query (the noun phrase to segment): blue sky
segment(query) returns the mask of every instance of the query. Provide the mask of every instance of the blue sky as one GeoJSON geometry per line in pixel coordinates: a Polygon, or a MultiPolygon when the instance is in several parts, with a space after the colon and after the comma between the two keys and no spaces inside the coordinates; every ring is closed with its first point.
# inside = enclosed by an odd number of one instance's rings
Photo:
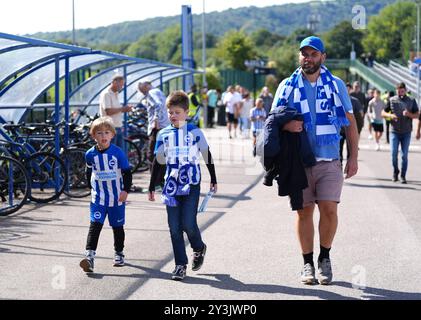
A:
{"type": "MultiPolygon", "coordinates": [[[[76,28],[95,28],[125,21],[142,20],[153,17],[178,15],[181,11],[181,5],[191,5],[193,13],[202,13],[203,0],[107,0],[75,0],[75,22],[76,28]]],[[[27,33],[72,30],[72,0],[8,0],[2,2],[1,7],[0,32],[23,35],[27,33]]],[[[205,0],[206,12],[225,10],[231,8],[250,6],[262,7],[279,4],[305,2],[310,0],[205,0]]]]}

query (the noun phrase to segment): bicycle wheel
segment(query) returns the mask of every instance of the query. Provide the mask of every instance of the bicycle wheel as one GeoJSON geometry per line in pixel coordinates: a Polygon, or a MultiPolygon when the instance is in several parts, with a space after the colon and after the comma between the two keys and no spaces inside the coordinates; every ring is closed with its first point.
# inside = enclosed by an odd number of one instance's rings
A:
{"type": "Polygon", "coordinates": [[[28,197],[30,188],[30,181],[24,166],[18,160],[5,156],[0,156],[0,215],[3,216],[8,215],[20,209],[25,203],[28,197]]]}
{"type": "Polygon", "coordinates": [[[149,170],[150,164],[149,160],[147,159],[148,141],[148,136],[144,135],[134,135],[129,137],[130,141],[131,141],[137,146],[140,151],[140,160],[139,164],[136,169],[136,171],[142,172],[148,170],[149,170]]]}
{"type": "Polygon", "coordinates": [[[85,156],[86,151],[82,149],[78,148],[71,148],[63,151],[60,155],[65,165],[66,170],[68,178],[68,185],[65,187],[64,192],[67,196],[74,198],[82,198],[87,196],[91,194],[90,186],[90,182],[87,181],[85,171],[86,167],[85,156]]]}
{"type": "Polygon", "coordinates": [[[33,154],[25,160],[25,166],[30,180],[31,190],[29,197],[30,200],[40,203],[46,203],[57,199],[62,194],[67,183],[67,176],[64,163],[61,159],[54,154],[47,152],[38,152],[33,154]]]}
{"type": "Polygon", "coordinates": [[[137,145],[134,142],[127,138],[124,138],[124,140],[127,144],[127,154],[129,163],[131,167],[131,172],[134,173],[139,168],[141,161],[141,152],[137,145]]]}

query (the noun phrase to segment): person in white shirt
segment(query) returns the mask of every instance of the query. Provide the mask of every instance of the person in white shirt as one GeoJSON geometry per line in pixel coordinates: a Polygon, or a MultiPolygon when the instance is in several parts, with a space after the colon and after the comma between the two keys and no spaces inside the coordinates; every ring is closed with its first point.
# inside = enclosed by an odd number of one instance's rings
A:
{"type": "Polygon", "coordinates": [[[249,138],[250,121],[249,120],[250,112],[254,105],[254,100],[250,97],[250,93],[247,91],[245,91],[244,98],[242,101],[242,104],[240,110],[240,130],[243,138],[249,138]]]}
{"type": "Polygon", "coordinates": [[[231,132],[232,124],[234,127],[234,137],[236,137],[236,133],[238,124],[238,105],[241,101],[242,99],[241,94],[235,91],[234,87],[230,85],[227,89],[227,93],[225,94],[224,99],[223,101],[226,106],[227,123],[227,127],[229,132],[229,138],[232,139],[231,132]]]}
{"type": "Polygon", "coordinates": [[[154,88],[150,82],[146,81],[144,82],[139,82],[138,87],[139,91],[145,96],[147,102],[148,120],[148,126],[149,146],[147,154],[148,159],[151,165],[155,157],[154,152],[156,142],[156,138],[159,131],[163,128],[167,127],[170,123],[166,106],[166,97],[164,93],[160,90],[158,88],[154,88]]]}
{"type": "Polygon", "coordinates": [[[111,84],[106,89],[101,92],[99,100],[99,113],[100,117],[105,117],[107,116],[111,118],[116,130],[116,134],[112,142],[119,147],[123,149],[123,114],[131,111],[133,106],[121,106],[119,99],[119,93],[124,86],[124,77],[121,75],[114,75],[112,79],[111,84]]]}

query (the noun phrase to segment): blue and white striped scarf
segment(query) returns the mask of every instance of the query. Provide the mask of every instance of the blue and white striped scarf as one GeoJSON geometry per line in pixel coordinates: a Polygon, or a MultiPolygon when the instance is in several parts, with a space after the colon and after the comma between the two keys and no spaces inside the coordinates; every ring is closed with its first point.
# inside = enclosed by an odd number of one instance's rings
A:
{"type": "Polygon", "coordinates": [[[191,181],[190,179],[189,172],[190,164],[187,163],[178,169],[172,169],[171,172],[167,178],[165,183],[163,189],[161,196],[162,202],[166,205],[172,207],[178,207],[178,202],[175,196],[184,196],[189,195],[190,191],[190,185],[191,181]]]}
{"type": "Polygon", "coordinates": [[[320,75],[317,81],[316,112],[315,127],[312,121],[311,113],[305,91],[302,72],[302,67],[298,68],[287,80],[280,94],[280,97],[277,103],[277,108],[287,106],[289,97],[293,92],[293,103],[295,108],[303,115],[304,121],[304,127],[307,132],[311,132],[315,129],[316,141],[317,145],[323,145],[334,144],[338,142],[340,138],[340,130],[342,126],[348,126],[349,122],[346,116],[345,110],[341,101],[337,84],[332,75],[326,67],[322,64],[320,75]]]}

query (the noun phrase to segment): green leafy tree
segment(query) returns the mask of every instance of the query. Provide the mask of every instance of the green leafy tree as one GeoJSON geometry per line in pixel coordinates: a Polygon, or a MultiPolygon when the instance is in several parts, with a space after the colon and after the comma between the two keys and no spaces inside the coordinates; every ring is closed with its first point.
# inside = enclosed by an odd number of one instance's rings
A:
{"type": "MultiPolygon", "coordinates": [[[[221,88],[221,76],[216,68],[210,67],[212,68],[206,68],[206,77],[207,87],[210,89],[214,89],[221,88]]],[[[196,83],[201,87],[203,86],[202,81],[203,83],[203,78],[202,74],[196,74],[194,78],[195,78],[195,83],[196,83]]]]}
{"type": "Polygon", "coordinates": [[[156,37],[156,41],[158,60],[165,62],[175,63],[177,64],[181,64],[181,27],[178,25],[176,25],[166,29],[162,32],[158,33],[156,37]]]}
{"type": "Polygon", "coordinates": [[[123,54],[125,54],[130,46],[132,45],[129,43],[111,44],[107,43],[105,44],[100,44],[96,46],[96,49],[101,50],[118,53],[123,54]]]}
{"type": "Polygon", "coordinates": [[[251,39],[257,47],[271,47],[278,44],[285,39],[285,37],[274,33],[272,33],[266,29],[261,28],[260,30],[254,31],[251,35],[251,39]]]}
{"type": "Polygon", "coordinates": [[[157,60],[158,58],[157,51],[156,34],[150,34],[139,38],[139,40],[133,43],[127,48],[126,53],[127,55],[146,59],[157,60]]]}
{"type": "Polygon", "coordinates": [[[252,41],[250,37],[246,35],[243,31],[228,31],[220,41],[217,46],[216,54],[226,66],[234,69],[241,70],[246,70],[246,67],[244,63],[246,59],[247,60],[253,59],[256,55],[254,46],[252,41]]]}
{"type": "Polygon", "coordinates": [[[369,22],[367,28],[367,34],[363,41],[364,51],[373,53],[376,59],[383,60],[395,59],[400,58],[407,59],[411,48],[411,43],[413,36],[414,25],[416,24],[416,4],[408,2],[397,2],[386,7],[376,16],[372,17],[369,22]]]}
{"type": "Polygon", "coordinates": [[[275,67],[277,71],[278,77],[281,80],[285,78],[290,76],[294,70],[298,67],[298,60],[299,44],[288,44],[288,43],[276,49],[272,53],[271,60],[274,61],[275,67]]]}
{"type": "MultiPolygon", "coordinates": [[[[215,48],[217,44],[218,40],[218,36],[214,34],[208,32],[207,34],[206,32],[206,48],[215,48]]],[[[193,45],[195,50],[201,50],[202,48],[202,33],[200,32],[195,32],[193,36],[193,45]]]]}
{"type": "Polygon", "coordinates": [[[299,28],[295,30],[285,39],[284,44],[293,45],[298,44],[306,37],[314,35],[314,34],[311,30],[304,28],[299,28]]]}
{"type": "Polygon", "coordinates": [[[343,21],[337,25],[330,31],[325,34],[324,38],[325,46],[328,58],[343,59],[349,59],[352,48],[352,44],[354,44],[354,48],[357,56],[360,56],[363,52],[362,40],[364,35],[360,30],[354,29],[349,21],[343,21]]]}

